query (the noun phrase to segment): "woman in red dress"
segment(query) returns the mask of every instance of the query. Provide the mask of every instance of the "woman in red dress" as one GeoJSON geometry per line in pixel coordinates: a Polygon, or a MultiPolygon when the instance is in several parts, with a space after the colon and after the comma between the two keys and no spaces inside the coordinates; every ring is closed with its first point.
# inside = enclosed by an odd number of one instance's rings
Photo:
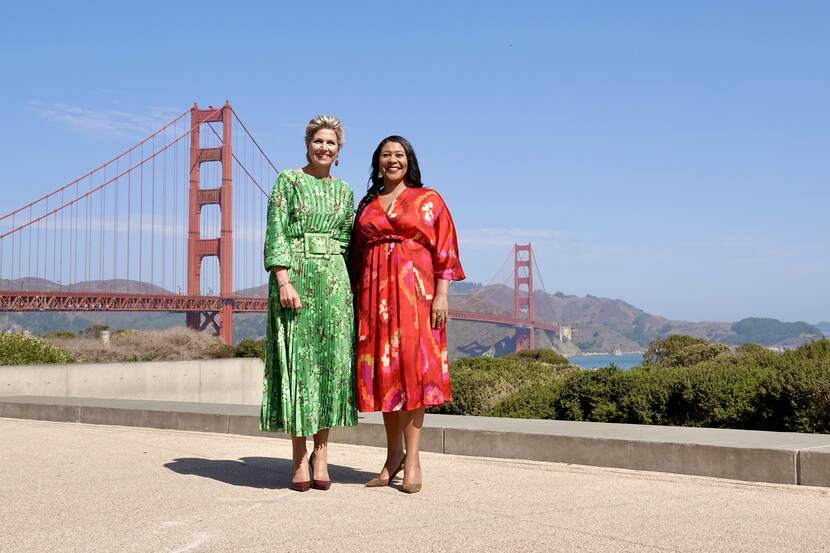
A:
{"type": "Polygon", "coordinates": [[[400,470],[404,470],[403,490],[413,494],[421,489],[419,442],[425,407],[437,405],[452,399],[446,343],[447,295],[450,280],[463,280],[464,275],[459,259],[455,228],[448,209],[437,192],[423,186],[416,156],[411,144],[401,136],[390,136],[380,143],[372,157],[372,185],[358,207],[354,228],[352,260],[356,287],[357,330],[356,335],[356,380],[357,406],[360,411],[382,411],[387,438],[387,458],[379,475],[366,484],[371,487],[388,485],[400,470]]]}

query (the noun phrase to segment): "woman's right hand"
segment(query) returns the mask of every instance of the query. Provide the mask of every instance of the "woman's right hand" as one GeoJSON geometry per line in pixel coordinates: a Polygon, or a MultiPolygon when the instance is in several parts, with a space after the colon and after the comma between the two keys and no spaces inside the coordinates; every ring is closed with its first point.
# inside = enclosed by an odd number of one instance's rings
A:
{"type": "Polygon", "coordinates": [[[278,266],[273,268],[273,274],[279,287],[279,293],[280,305],[284,308],[295,309],[299,309],[301,306],[300,298],[290,280],[290,275],[286,267],[278,266]]]}
{"type": "Polygon", "coordinates": [[[301,307],[301,301],[292,283],[288,282],[289,283],[281,284],[279,289],[280,303],[283,308],[298,309],[301,307]]]}

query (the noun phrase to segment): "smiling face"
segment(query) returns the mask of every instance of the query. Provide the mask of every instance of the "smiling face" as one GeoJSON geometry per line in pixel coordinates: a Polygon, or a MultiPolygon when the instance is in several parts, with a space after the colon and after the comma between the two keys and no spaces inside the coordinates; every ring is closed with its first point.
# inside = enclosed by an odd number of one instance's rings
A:
{"type": "Polygon", "coordinates": [[[329,168],[339,153],[339,144],[336,132],[330,129],[319,129],[311,138],[307,143],[307,153],[309,161],[315,166],[329,168]]]}
{"type": "Polygon", "coordinates": [[[406,153],[402,145],[396,142],[388,141],[382,147],[379,157],[379,166],[381,174],[385,182],[389,184],[397,184],[405,178],[407,172],[408,164],[406,153]]]}

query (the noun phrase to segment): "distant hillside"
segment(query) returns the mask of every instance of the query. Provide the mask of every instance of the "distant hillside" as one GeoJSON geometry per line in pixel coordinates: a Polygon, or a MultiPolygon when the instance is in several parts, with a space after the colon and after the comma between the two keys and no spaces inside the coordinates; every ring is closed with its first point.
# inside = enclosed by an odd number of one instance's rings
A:
{"type": "MultiPolygon", "coordinates": [[[[558,350],[571,355],[583,351],[642,351],[653,337],[669,331],[673,328],[667,319],[650,315],[624,301],[599,298],[593,296],[579,297],[559,293],[551,295],[538,291],[534,294],[536,320],[554,322],[573,327],[573,344],[559,343],[555,336],[547,336],[558,350]]],[[[453,283],[449,306],[454,309],[509,315],[514,311],[514,297],[512,288],[503,285],[481,286],[472,286],[469,293],[461,293],[453,283]]],[[[459,343],[456,354],[463,352],[467,344],[459,343]]],[[[476,327],[491,326],[484,323],[465,323],[476,327]]]]}
{"type": "Polygon", "coordinates": [[[249,297],[267,297],[268,293],[268,284],[264,284],[256,287],[240,289],[235,292],[240,296],[249,297]]]}
{"type": "MultiPolygon", "coordinates": [[[[0,332],[11,330],[16,331],[27,330],[36,335],[43,335],[49,332],[67,330],[77,333],[94,324],[104,324],[114,330],[120,329],[161,330],[185,325],[185,315],[181,313],[151,312],[29,312],[25,313],[0,313],[0,332]]],[[[234,343],[238,342],[245,338],[264,338],[265,314],[251,313],[243,313],[234,315],[234,343]]]]}
{"type": "MultiPolygon", "coordinates": [[[[27,330],[36,335],[42,335],[48,332],[66,330],[77,333],[93,324],[106,324],[112,329],[149,329],[160,330],[185,325],[185,317],[184,313],[150,312],[82,312],[50,312],[0,313],[0,332],[10,330],[27,330]]],[[[68,286],[63,286],[49,280],[29,278],[12,280],[0,279],[0,289],[58,291],[97,291],[164,294],[175,293],[158,286],[143,282],[123,280],[87,281],[68,286]]],[[[237,314],[234,318],[234,341],[237,342],[247,337],[260,338],[264,336],[265,314],[237,314]]],[[[266,286],[238,291],[240,295],[248,296],[267,295],[266,286]]]]}
{"type": "Polygon", "coordinates": [[[830,336],[830,322],[820,322],[813,325],[816,327],[826,336],[830,336]]]}
{"type": "MultiPolygon", "coordinates": [[[[830,324],[787,323],[771,319],[751,318],[736,322],[692,322],[672,320],[648,313],[624,301],[587,295],[580,297],[559,292],[551,295],[537,290],[534,295],[537,320],[562,324],[572,327],[573,342],[561,342],[553,333],[537,332],[536,340],[538,347],[553,347],[563,354],[572,355],[582,352],[643,351],[652,339],[673,334],[684,334],[726,344],[753,342],[768,346],[792,347],[817,339],[823,332],[830,332],[830,324]]],[[[0,331],[27,329],[36,334],[59,330],[80,331],[92,324],[107,324],[112,328],[160,329],[184,325],[184,315],[175,313],[121,313],[101,312],[45,313],[0,313],[0,331]]],[[[502,325],[464,321],[450,321],[448,336],[450,358],[483,355],[498,355],[515,349],[516,330],[502,325]]],[[[461,282],[450,286],[450,308],[484,313],[510,315],[514,308],[513,289],[506,286],[461,282]]],[[[73,285],[72,290],[103,290],[158,293],[172,293],[149,283],[119,280],[85,282],[73,285]]],[[[234,342],[247,337],[261,338],[264,334],[265,314],[239,314],[234,317],[234,342]]],[[[63,290],[68,288],[43,279],[25,279],[17,281],[0,281],[0,286],[9,289],[63,290]]],[[[267,285],[236,291],[239,295],[264,297],[267,293],[267,285]]]]}
{"type": "MultiPolygon", "coordinates": [[[[672,320],[648,313],[619,299],[602,298],[590,295],[579,297],[558,292],[552,295],[538,291],[534,294],[536,318],[541,321],[558,323],[572,327],[573,344],[561,344],[551,336],[552,345],[564,353],[573,354],[573,350],[565,351],[566,346],[576,346],[583,352],[642,351],[654,338],[677,334],[684,334],[726,344],[736,344],[755,342],[763,345],[793,347],[821,337],[821,332],[817,327],[803,323],[785,323],[771,319],[747,319],[731,324],[727,322],[693,322],[672,320]]],[[[500,314],[512,314],[514,307],[513,289],[503,285],[484,286],[471,284],[464,288],[458,288],[456,283],[451,287],[450,308],[500,314]]],[[[500,347],[492,330],[485,330],[486,323],[466,323],[469,327],[451,343],[456,347],[450,354],[458,356],[487,346],[500,347]]]]}
{"type": "Polygon", "coordinates": [[[479,283],[463,281],[459,282],[454,282],[451,286],[449,290],[449,295],[458,294],[470,294],[481,288],[483,285],[479,283]]]}
{"type": "Polygon", "coordinates": [[[155,312],[38,312],[11,313],[0,313],[0,332],[11,330],[15,331],[28,330],[36,335],[42,335],[48,332],[65,330],[77,332],[86,328],[93,324],[106,324],[112,329],[164,329],[185,324],[184,314],[177,313],[155,312]]]}
{"type": "Polygon", "coordinates": [[[79,282],[71,286],[59,284],[49,280],[37,278],[23,278],[14,280],[0,279],[0,289],[7,290],[67,291],[80,292],[92,291],[101,292],[114,292],[160,294],[170,294],[175,293],[150,283],[123,279],[100,280],[79,282]]]}
{"type": "Polygon", "coordinates": [[[802,344],[806,340],[813,340],[821,338],[823,334],[821,330],[815,326],[802,322],[789,323],[767,318],[747,318],[730,325],[736,336],[733,343],[740,343],[751,342],[769,346],[774,345],[796,346],[802,344]]]}

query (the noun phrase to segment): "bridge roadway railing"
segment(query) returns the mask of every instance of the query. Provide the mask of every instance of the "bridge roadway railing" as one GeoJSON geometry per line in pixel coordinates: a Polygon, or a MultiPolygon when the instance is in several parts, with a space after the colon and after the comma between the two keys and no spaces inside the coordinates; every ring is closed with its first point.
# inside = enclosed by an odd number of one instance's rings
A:
{"type": "MultiPolygon", "coordinates": [[[[421,442],[425,450],[450,454],[509,458],[687,474],[754,481],[821,486],[830,486],[830,435],[562,421],[435,415],[427,415],[421,442]]],[[[260,359],[223,359],[219,360],[137,363],[0,366],[0,417],[230,433],[285,438],[282,434],[263,433],[257,429],[263,369],[260,359]]],[[[384,446],[385,435],[379,413],[364,413],[357,427],[333,430],[334,442],[384,446]]]]}
{"type": "Polygon", "coordinates": [[[266,312],[268,299],[255,297],[235,296],[231,297],[209,296],[195,296],[171,294],[139,294],[108,292],[20,291],[2,290],[0,294],[0,312],[5,311],[19,312],[26,311],[129,311],[133,312],[150,311],[184,312],[205,311],[217,311],[227,303],[232,303],[234,312],[266,312]]]}
{"type": "MultiPolygon", "coordinates": [[[[104,292],[34,291],[0,290],[0,312],[65,311],[126,311],[130,312],[153,311],[176,312],[196,312],[217,311],[227,303],[231,303],[236,313],[267,311],[268,299],[259,297],[235,296],[230,297],[210,296],[196,296],[176,294],[160,294],[104,292]]],[[[517,319],[511,316],[454,310],[449,310],[450,319],[492,323],[523,327],[532,327],[554,332],[559,332],[559,324],[517,319]]]]}

